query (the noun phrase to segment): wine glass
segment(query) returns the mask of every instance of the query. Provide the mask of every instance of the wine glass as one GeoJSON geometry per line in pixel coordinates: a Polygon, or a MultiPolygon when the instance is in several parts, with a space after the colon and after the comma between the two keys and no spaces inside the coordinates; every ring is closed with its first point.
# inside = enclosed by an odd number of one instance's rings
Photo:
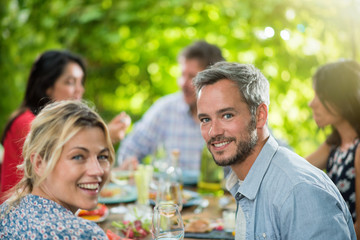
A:
{"type": "Polygon", "coordinates": [[[159,172],[161,173],[166,169],[168,164],[167,161],[168,156],[166,148],[164,143],[160,142],[161,143],[158,143],[156,150],[152,155],[152,163],[154,167],[155,172],[159,172]]]}
{"type": "Polygon", "coordinates": [[[169,181],[167,180],[161,179],[158,186],[156,197],[156,203],[157,205],[161,203],[173,203],[178,205],[179,211],[181,211],[183,206],[182,197],[182,193],[180,185],[178,182],[169,181]]]}
{"type": "Polygon", "coordinates": [[[181,240],[184,238],[184,227],[181,215],[179,209],[178,205],[171,203],[159,203],[154,207],[154,211],[152,221],[152,227],[151,232],[154,240],[166,239],[181,240]]]}
{"type": "Polygon", "coordinates": [[[156,151],[152,155],[151,163],[154,169],[154,175],[151,183],[149,184],[151,185],[153,189],[157,190],[157,187],[160,180],[164,177],[166,169],[167,169],[168,165],[168,161],[167,152],[164,144],[160,142],[157,147],[156,151]]]}

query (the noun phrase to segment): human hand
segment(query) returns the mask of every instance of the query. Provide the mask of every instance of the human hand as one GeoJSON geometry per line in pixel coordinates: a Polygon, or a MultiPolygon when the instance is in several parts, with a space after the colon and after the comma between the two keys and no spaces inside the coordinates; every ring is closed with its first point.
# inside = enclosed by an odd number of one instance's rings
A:
{"type": "Polygon", "coordinates": [[[117,143],[118,142],[124,138],[126,133],[127,128],[130,126],[131,122],[131,118],[124,112],[122,112],[119,114],[114,118],[111,121],[108,125],[108,127],[110,134],[111,139],[113,144],[117,143]]]}
{"type": "Polygon", "coordinates": [[[121,162],[118,168],[120,170],[128,170],[132,171],[137,169],[139,164],[139,163],[138,159],[134,156],[132,156],[127,158],[121,162]]]}

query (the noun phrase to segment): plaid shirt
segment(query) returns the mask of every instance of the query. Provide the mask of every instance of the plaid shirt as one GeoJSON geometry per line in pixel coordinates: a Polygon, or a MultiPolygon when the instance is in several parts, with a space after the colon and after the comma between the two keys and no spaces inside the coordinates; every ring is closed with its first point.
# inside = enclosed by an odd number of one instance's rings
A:
{"type": "Polygon", "coordinates": [[[178,92],[161,98],[145,113],[141,120],[136,123],[133,130],[126,137],[121,143],[118,152],[118,163],[130,156],[136,156],[140,161],[146,156],[155,152],[159,144],[162,143],[169,154],[174,148],[180,150],[180,154],[179,165],[184,172],[199,172],[201,155],[204,145],[204,141],[201,135],[199,123],[195,122],[191,115],[189,107],[184,101],[182,93],[178,92]]]}

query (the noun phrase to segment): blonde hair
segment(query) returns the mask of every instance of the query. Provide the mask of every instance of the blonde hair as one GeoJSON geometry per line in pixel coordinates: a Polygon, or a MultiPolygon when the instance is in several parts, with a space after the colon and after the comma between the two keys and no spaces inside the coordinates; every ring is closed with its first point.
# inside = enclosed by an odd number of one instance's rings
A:
{"type": "Polygon", "coordinates": [[[64,145],[81,130],[85,128],[99,127],[104,132],[107,146],[109,150],[109,161],[111,165],[114,163],[115,155],[114,150],[106,124],[98,114],[83,101],[72,100],[62,101],[49,104],[40,112],[32,122],[30,131],[26,138],[23,148],[23,156],[24,162],[17,167],[25,173],[22,179],[13,189],[7,202],[10,207],[15,205],[19,202],[21,198],[31,193],[34,187],[39,186],[48,176],[54,168],[61,154],[64,145]],[[31,159],[35,159],[39,156],[47,162],[46,170],[44,175],[40,177],[36,174],[31,159]]]}

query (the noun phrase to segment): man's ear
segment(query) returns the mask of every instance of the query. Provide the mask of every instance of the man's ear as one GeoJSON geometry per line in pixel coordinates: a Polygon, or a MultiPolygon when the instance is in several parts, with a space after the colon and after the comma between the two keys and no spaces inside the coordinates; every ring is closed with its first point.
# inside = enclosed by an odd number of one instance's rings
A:
{"type": "Polygon", "coordinates": [[[43,173],[46,166],[45,162],[44,162],[42,157],[38,154],[33,153],[32,155],[31,153],[30,159],[34,168],[35,172],[38,176],[42,176],[43,173]]]}
{"type": "Polygon", "coordinates": [[[256,126],[257,128],[261,128],[265,126],[267,122],[268,114],[268,109],[266,104],[262,103],[257,107],[256,116],[257,120],[256,122],[256,126]]]}

